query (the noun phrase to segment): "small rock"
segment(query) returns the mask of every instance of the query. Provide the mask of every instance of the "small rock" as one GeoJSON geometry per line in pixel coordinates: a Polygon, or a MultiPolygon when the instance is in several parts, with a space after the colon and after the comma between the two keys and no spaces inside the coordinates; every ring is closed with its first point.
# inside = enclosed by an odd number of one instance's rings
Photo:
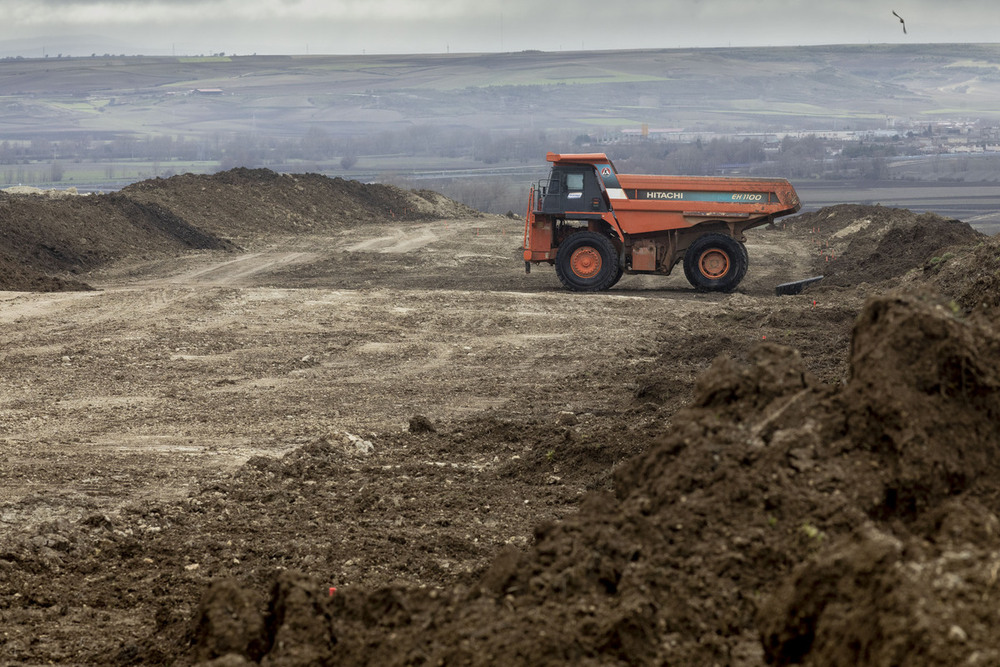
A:
{"type": "Polygon", "coordinates": [[[345,438],[353,449],[353,453],[364,455],[368,455],[374,452],[374,444],[358,436],[349,433],[345,433],[345,438]]]}
{"type": "Polygon", "coordinates": [[[811,448],[805,447],[789,450],[789,463],[792,468],[801,473],[813,468],[815,464],[813,458],[811,448]]]}
{"type": "Polygon", "coordinates": [[[410,433],[433,433],[437,431],[430,419],[422,415],[415,415],[410,418],[408,429],[410,433]]]}
{"type": "Polygon", "coordinates": [[[111,519],[105,514],[94,514],[83,519],[81,523],[86,526],[91,528],[112,529],[113,525],[111,519]]]}
{"type": "Polygon", "coordinates": [[[968,638],[966,631],[958,625],[953,625],[949,628],[948,635],[949,640],[960,643],[966,642],[968,638]]]}
{"type": "Polygon", "coordinates": [[[560,411],[557,416],[557,420],[559,424],[569,426],[577,425],[579,421],[578,417],[572,411],[560,411]]]}

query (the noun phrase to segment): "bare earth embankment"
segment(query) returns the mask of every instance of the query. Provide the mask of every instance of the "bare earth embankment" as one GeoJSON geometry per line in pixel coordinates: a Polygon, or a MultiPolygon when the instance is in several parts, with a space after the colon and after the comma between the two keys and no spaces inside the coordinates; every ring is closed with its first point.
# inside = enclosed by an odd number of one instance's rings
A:
{"type": "Polygon", "coordinates": [[[236,170],[217,175],[149,181],[103,197],[0,196],[0,490],[0,662],[7,664],[470,664],[885,665],[992,664],[1000,660],[997,609],[1000,537],[998,472],[1000,245],[957,221],[880,207],[838,206],[751,232],[749,278],[734,295],[697,294],[680,278],[627,277],[607,294],[583,295],[562,292],[552,271],[522,272],[518,220],[482,216],[437,195],[307,176],[236,170]],[[822,273],[829,277],[802,295],[775,298],[775,284],[822,273]]]}

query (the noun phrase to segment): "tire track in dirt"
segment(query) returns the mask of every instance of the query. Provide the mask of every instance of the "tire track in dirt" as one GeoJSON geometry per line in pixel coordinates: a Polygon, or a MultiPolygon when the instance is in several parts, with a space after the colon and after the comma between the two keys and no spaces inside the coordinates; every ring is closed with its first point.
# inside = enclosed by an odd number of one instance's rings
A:
{"type": "Polygon", "coordinates": [[[160,279],[164,284],[175,285],[223,286],[245,286],[251,283],[250,279],[291,265],[305,263],[316,260],[320,255],[314,252],[294,251],[296,252],[255,252],[235,258],[192,269],[178,275],[160,279]]]}
{"type": "Polygon", "coordinates": [[[443,226],[440,224],[404,228],[398,227],[389,229],[386,235],[366,239],[346,246],[342,249],[347,252],[374,252],[390,254],[395,254],[411,252],[428,246],[439,240],[440,236],[436,230],[443,226]]]}

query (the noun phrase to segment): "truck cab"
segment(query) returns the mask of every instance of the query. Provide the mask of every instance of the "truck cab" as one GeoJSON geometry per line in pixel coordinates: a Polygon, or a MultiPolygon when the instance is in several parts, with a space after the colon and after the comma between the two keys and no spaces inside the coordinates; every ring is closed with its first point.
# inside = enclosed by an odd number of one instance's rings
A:
{"type": "Polygon", "coordinates": [[[608,198],[593,166],[572,164],[558,164],[553,167],[542,191],[541,202],[541,212],[548,215],[560,215],[585,216],[577,219],[588,219],[591,215],[598,219],[610,210],[608,198]]]}

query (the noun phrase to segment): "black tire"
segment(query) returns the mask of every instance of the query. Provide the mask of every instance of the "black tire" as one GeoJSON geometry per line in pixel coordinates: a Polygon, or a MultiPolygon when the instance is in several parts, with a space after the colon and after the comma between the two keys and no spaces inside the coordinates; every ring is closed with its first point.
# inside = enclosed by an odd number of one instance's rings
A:
{"type": "Polygon", "coordinates": [[[624,267],[619,263],[619,267],[616,275],[609,286],[612,287],[618,283],[622,277],[624,273],[624,267]]]}
{"type": "Polygon", "coordinates": [[[621,276],[621,267],[616,249],[608,237],[592,231],[583,231],[572,234],[561,243],[558,249],[555,265],[557,275],[564,286],[572,291],[593,292],[605,290],[612,286],[621,276]]]}
{"type": "Polygon", "coordinates": [[[744,245],[731,237],[721,234],[707,234],[696,239],[686,251],[684,259],[684,271],[689,282],[697,289],[707,291],[729,292],[735,289],[745,276],[748,266],[748,255],[744,245]]]}

